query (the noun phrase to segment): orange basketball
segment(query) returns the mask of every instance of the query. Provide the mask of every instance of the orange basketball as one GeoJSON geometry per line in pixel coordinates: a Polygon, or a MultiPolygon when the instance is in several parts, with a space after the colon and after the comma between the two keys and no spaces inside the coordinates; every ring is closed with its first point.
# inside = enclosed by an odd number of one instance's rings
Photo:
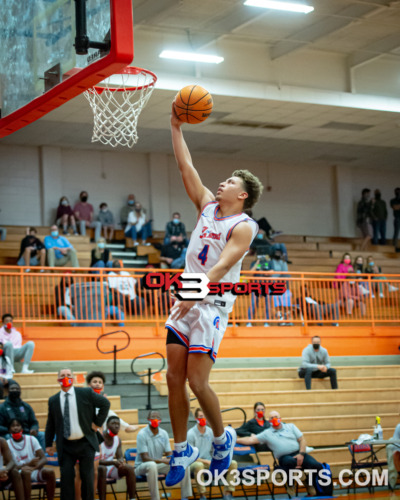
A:
{"type": "Polygon", "coordinates": [[[198,85],[191,85],[185,87],[179,91],[175,98],[174,105],[176,114],[181,121],[192,124],[199,123],[207,119],[211,114],[213,106],[213,100],[211,94],[204,88],[198,85]]]}

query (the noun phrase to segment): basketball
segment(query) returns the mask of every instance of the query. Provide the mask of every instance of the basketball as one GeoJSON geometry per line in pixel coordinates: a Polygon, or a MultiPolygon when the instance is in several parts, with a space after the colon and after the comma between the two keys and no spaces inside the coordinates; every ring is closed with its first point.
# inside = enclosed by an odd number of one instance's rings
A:
{"type": "Polygon", "coordinates": [[[179,91],[175,98],[174,105],[175,111],[179,119],[182,121],[190,124],[194,124],[202,122],[210,116],[213,108],[213,100],[211,94],[204,88],[198,85],[189,85],[179,91]]]}

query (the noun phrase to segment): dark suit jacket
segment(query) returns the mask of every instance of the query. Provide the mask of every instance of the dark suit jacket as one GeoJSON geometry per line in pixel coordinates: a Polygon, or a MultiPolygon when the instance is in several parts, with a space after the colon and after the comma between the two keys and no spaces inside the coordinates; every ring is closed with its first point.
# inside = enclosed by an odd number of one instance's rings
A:
{"type": "MultiPolygon", "coordinates": [[[[92,423],[99,427],[101,427],[107,417],[110,406],[110,402],[104,397],[97,394],[90,388],[84,388],[74,387],[75,391],[77,403],[79,422],[83,432],[88,441],[95,451],[99,451],[99,443],[95,432],[92,428],[92,423]],[[96,416],[96,408],[100,409],[96,416]]],[[[45,439],[46,447],[51,447],[56,436],[57,451],[60,459],[62,457],[63,447],[63,416],[61,411],[60,398],[61,391],[55,395],[49,398],[48,407],[48,416],[45,433],[45,439]]]]}

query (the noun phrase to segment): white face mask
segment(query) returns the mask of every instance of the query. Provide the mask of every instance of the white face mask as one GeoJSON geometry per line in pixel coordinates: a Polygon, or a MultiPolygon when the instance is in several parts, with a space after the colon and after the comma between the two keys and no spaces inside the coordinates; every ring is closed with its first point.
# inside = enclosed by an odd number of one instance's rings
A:
{"type": "Polygon", "coordinates": [[[68,201],[66,200],[64,200],[60,203],[64,206],[68,206],[68,201]]]}

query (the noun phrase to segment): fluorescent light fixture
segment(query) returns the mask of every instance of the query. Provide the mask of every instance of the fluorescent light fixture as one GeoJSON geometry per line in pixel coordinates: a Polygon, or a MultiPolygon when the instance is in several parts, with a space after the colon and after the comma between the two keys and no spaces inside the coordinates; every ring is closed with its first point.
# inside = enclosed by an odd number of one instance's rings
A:
{"type": "Polygon", "coordinates": [[[202,54],[191,52],[186,52],[167,50],[163,50],[159,56],[161,58],[188,61],[206,63],[211,63],[218,64],[225,60],[224,58],[219,56],[207,54],[202,54]]]}
{"type": "Polygon", "coordinates": [[[314,7],[308,5],[297,3],[291,3],[273,0],[247,0],[243,3],[246,5],[264,8],[269,9],[280,10],[293,12],[297,12],[306,14],[312,12],[314,9],[314,7]]]}

